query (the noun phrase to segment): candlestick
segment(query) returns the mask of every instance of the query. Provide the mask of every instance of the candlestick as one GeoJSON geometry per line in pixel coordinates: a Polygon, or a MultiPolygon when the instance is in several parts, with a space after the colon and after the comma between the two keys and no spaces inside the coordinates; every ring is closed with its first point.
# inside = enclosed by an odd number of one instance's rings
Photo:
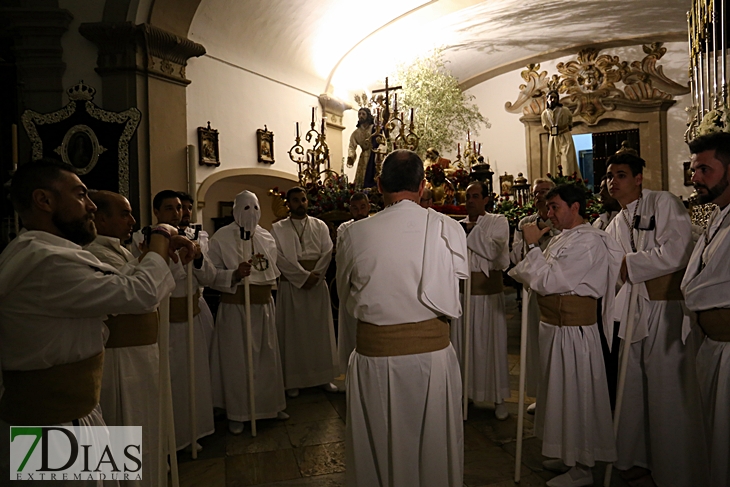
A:
{"type": "Polygon", "coordinates": [[[467,134],[467,141],[469,145],[470,142],[470,132],[468,129],[467,134]]]}
{"type": "Polygon", "coordinates": [[[312,107],[312,121],[311,119],[312,126],[315,122],[315,107],[312,107]]]}
{"type": "Polygon", "coordinates": [[[460,143],[457,143],[457,157],[460,156],[460,143]]]}
{"type": "Polygon", "coordinates": [[[482,144],[480,143],[479,143],[477,151],[477,154],[480,155],[481,153],[481,148],[482,144]]]}
{"type": "Polygon", "coordinates": [[[12,159],[13,169],[16,170],[18,163],[18,134],[17,130],[18,128],[17,124],[11,124],[11,133],[12,155],[12,159]]]}
{"type": "Polygon", "coordinates": [[[410,110],[410,121],[412,125],[414,121],[414,109],[413,106],[410,110]]]}
{"type": "Polygon", "coordinates": [[[323,117],[321,123],[321,133],[324,134],[325,130],[325,117],[323,117]]]}
{"type": "Polygon", "coordinates": [[[398,93],[394,94],[394,99],[393,112],[396,113],[398,112],[397,105],[397,94],[398,93]]]}
{"type": "Polygon", "coordinates": [[[296,122],[296,137],[298,138],[300,137],[299,128],[299,124],[300,123],[296,122]]]}

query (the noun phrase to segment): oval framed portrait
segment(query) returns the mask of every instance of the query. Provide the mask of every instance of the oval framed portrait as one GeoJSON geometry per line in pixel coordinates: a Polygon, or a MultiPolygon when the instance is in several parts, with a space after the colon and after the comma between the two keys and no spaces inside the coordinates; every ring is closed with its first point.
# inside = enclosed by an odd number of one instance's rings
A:
{"type": "Polygon", "coordinates": [[[62,142],[61,151],[61,156],[63,161],[75,167],[78,174],[82,175],[90,172],[94,167],[98,161],[100,153],[106,150],[101,147],[94,131],[89,127],[85,125],[75,125],[67,131],[62,142]]]}

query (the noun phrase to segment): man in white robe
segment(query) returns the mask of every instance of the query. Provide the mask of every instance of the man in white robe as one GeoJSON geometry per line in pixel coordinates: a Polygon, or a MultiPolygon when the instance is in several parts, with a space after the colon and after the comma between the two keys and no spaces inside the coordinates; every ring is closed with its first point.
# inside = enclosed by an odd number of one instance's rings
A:
{"type": "Polygon", "coordinates": [[[621,206],[610,194],[609,189],[608,191],[607,177],[603,176],[600,185],[600,200],[604,210],[592,224],[596,229],[605,230],[614,218],[618,215],[621,210],[621,206]]]}
{"type": "Polygon", "coordinates": [[[699,389],[695,372],[696,334],[690,334],[684,344],[682,331],[684,318],[683,299],[679,286],[692,249],[692,233],[689,215],[680,200],[669,192],[642,190],[644,160],[631,153],[618,153],[607,160],[607,180],[611,194],[622,206],[622,211],[605,230],[621,244],[625,254],[621,271],[622,286],[617,296],[616,321],[622,321],[618,336],[624,341],[631,288],[634,284],[639,287],[621,415],[617,437],[618,469],[627,470],[635,466],[650,470],[654,482],[660,487],[706,485],[708,467],[700,408],[699,389]]]}
{"type": "Polygon", "coordinates": [[[610,462],[617,459],[608,392],[597,324],[598,298],[603,298],[604,325],[611,322],[604,318],[613,314],[614,288],[620,265],[621,249],[611,237],[585,223],[585,194],[583,189],[570,184],[554,187],[547,195],[549,214],[554,226],[563,231],[551,240],[543,253],[537,245],[540,237],[550,230],[546,227],[541,229],[535,224],[526,225],[522,230],[529,250],[526,256],[509,274],[539,295],[541,383],[538,391],[535,432],[543,441],[542,454],[553,459],[543,462],[549,470],[559,470],[565,466],[570,467],[569,471],[550,480],[547,485],[551,487],[576,487],[594,485],[591,470],[596,461],[610,462]]]}
{"type": "Polygon", "coordinates": [[[287,191],[287,201],[291,216],[274,224],[271,232],[277,242],[277,265],[281,273],[276,305],[276,322],[282,360],[285,386],[290,397],[297,397],[300,388],[322,386],[327,392],[336,392],[337,388],[332,382],[339,374],[331,305],[325,274],[331,260],[333,244],[326,224],[320,220],[307,215],[308,202],[306,193],[302,188],[296,187],[287,191]]]}
{"type": "MultiPolygon", "coordinates": [[[[467,231],[467,245],[471,253],[470,264],[471,278],[471,309],[469,367],[468,397],[474,401],[494,403],[496,419],[505,420],[509,415],[504,400],[510,397],[507,345],[507,332],[503,286],[503,271],[509,267],[509,225],[505,216],[486,213],[485,207],[490,197],[487,186],[479,182],[474,182],[466,189],[466,206],[468,217],[460,221],[467,231]]],[[[464,371],[464,319],[459,317],[451,328],[451,340],[464,371]]]]}
{"type": "Polygon", "coordinates": [[[447,317],[454,318],[461,314],[457,280],[466,278],[468,272],[466,243],[463,231],[455,221],[432,210],[424,210],[418,203],[425,184],[422,160],[413,151],[397,150],[386,156],[378,183],[387,208],[375,215],[352,225],[343,232],[337,256],[337,282],[341,302],[357,319],[357,346],[349,362],[347,388],[346,453],[346,486],[370,487],[380,486],[461,487],[463,483],[463,422],[461,410],[461,383],[458,360],[449,340],[447,317]]]}
{"type": "MultiPolygon", "coordinates": [[[[130,481],[123,485],[146,486],[155,486],[158,480],[159,394],[159,350],[157,342],[158,318],[155,305],[142,314],[110,316],[106,323],[110,334],[105,346],[104,366],[101,387],[100,404],[105,424],[113,426],[142,426],[142,460],[145,473],[141,481],[130,481]]],[[[124,196],[108,191],[97,191],[89,194],[97,207],[94,218],[98,237],[85,248],[104,263],[112,266],[124,274],[130,273],[139,262],[121,243],[130,239],[135,222],[130,204],[124,196]]]]}
{"type": "Polygon", "coordinates": [[[715,203],[718,207],[711,216],[704,234],[699,239],[690,259],[681,285],[687,308],[697,313],[697,321],[704,334],[696,359],[697,375],[700,387],[704,420],[706,427],[710,465],[709,487],[722,487],[730,485],[730,335],[730,223],[730,180],[728,169],[730,162],[730,134],[722,132],[694,139],[689,145],[692,158],[693,182],[701,203],[715,203]]]}
{"type": "MultiPolygon", "coordinates": [[[[50,159],[22,164],[14,175],[11,188],[13,206],[23,220],[24,231],[0,253],[0,362],[3,372],[3,392],[0,401],[0,444],[10,445],[10,425],[59,425],[100,426],[105,424],[98,404],[106,329],[103,323],[107,315],[142,313],[154,307],[175,286],[166,261],[171,250],[186,248],[192,256],[192,245],[185,239],[175,235],[175,229],[164,225],[153,228],[148,251],[129,275],[123,275],[80,247],[94,241],[96,235],[93,213],[97,209],[88,197],[87,190],[70,166],[50,159]],[[66,372],[68,366],[76,369],[72,375],[66,372]]],[[[9,479],[9,454],[0,455],[0,478],[9,479]]],[[[57,483],[70,486],[87,485],[101,486],[102,481],[69,481],[57,483]]]]}
{"type": "MultiPolygon", "coordinates": [[[[193,264],[194,348],[196,427],[195,435],[191,430],[189,366],[188,353],[187,284],[187,267],[175,262],[169,264],[176,284],[170,299],[170,371],[177,450],[182,449],[192,444],[194,435],[195,441],[214,432],[214,422],[209,355],[214,323],[212,314],[202,295],[202,286],[226,285],[230,283],[231,273],[219,272],[202,251],[200,246],[196,245],[196,252],[193,264]]],[[[153,199],[153,212],[158,222],[179,226],[182,216],[182,204],[179,193],[171,190],[162,190],[153,199]]],[[[202,449],[201,445],[195,444],[198,450],[202,449]]]]}
{"type": "MultiPolygon", "coordinates": [[[[347,310],[341,302],[338,311],[338,337],[337,346],[340,372],[346,374],[349,358],[356,345],[356,330],[357,320],[347,310]]],[[[350,199],[349,206],[349,211],[353,218],[340,224],[337,229],[337,246],[338,248],[341,236],[345,229],[355,222],[367,218],[370,212],[370,205],[368,197],[365,193],[359,192],[354,194],[350,199]]]]}
{"type": "MultiPolygon", "coordinates": [[[[553,228],[552,223],[548,216],[548,210],[545,195],[556,185],[552,180],[545,178],[538,178],[533,181],[532,188],[532,195],[537,212],[521,219],[514,233],[512,248],[510,254],[510,260],[515,265],[521,262],[526,252],[522,229],[526,224],[537,223],[540,228],[547,227],[551,229],[539,239],[539,245],[542,251],[546,248],[552,237],[559,234],[559,230],[553,228]]],[[[525,383],[526,395],[537,398],[540,378],[540,366],[538,337],[539,329],[539,309],[535,293],[528,290],[528,302],[522,304],[528,306],[526,367],[525,383]]],[[[534,414],[537,402],[527,407],[529,413],[534,414]]]]}
{"type": "Polygon", "coordinates": [[[256,419],[276,418],[287,419],[284,386],[275,318],[275,306],[271,293],[279,273],[276,263],[277,255],[276,243],[270,233],[258,225],[261,212],[256,194],[244,190],[235,197],[233,210],[234,222],[218,230],[209,242],[209,257],[216,267],[232,274],[232,279],[228,286],[215,288],[223,293],[217,313],[211,362],[211,368],[220,368],[212,374],[215,382],[219,376],[221,384],[214,384],[214,405],[226,410],[231,434],[240,434],[243,430],[245,421],[251,421],[248,366],[245,298],[245,287],[241,279],[250,272],[251,325],[256,419]],[[245,249],[241,231],[250,232],[250,240],[245,249]],[[253,264],[248,263],[250,254],[253,264]]]}
{"type": "Polygon", "coordinates": [[[548,154],[547,164],[549,173],[556,177],[561,170],[566,177],[576,174],[578,178],[582,178],[571,133],[573,123],[571,111],[560,103],[558,90],[550,90],[546,96],[546,108],[541,115],[541,122],[543,127],[548,133],[548,154]]]}

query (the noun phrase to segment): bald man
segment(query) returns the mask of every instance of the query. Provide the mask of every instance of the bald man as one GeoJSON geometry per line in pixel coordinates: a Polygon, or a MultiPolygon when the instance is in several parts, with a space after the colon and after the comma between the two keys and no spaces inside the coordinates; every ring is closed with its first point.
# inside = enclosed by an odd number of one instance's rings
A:
{"type": "MultiPolygon", "coordinates": [[[[140,486],[153,486],[158,477],[158,424],[159,354],[157,342],[158,315],[154,306],[142,314],[109,316],[106,322],[109,332],[105,347],[105,355],[101,388],[100,403],[105,423],[112,426],[142,426],[143,443],[142,448],[142,457],[144,472],[142,480],[129,481],[129,485],[140,486]]],[[[124,196],[108,191],[94,191],[89,194],[96,207],[95,219],[97,238],[85,248],[101,261],[116,268],[123,274],[129,274],[139,262],[121,243],[130,239],[136,222],[129,202],[124,196]]]]}

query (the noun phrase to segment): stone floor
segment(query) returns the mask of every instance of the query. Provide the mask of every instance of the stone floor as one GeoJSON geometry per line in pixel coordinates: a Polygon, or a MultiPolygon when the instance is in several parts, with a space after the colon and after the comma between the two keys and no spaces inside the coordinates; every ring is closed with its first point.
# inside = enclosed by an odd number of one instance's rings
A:
{"type": "MultiPolygon", "coordinates": [[[[182,452],[178,454],[180,486],[240,487],[244,486],[275,487],[335,487],[344,485],[345,457],[344,447],[346,410],[345,395],[340,393],[326,393],[319,389],[302,390],[299,397],[287,401],[287,413],[291,416],[288,421],[264,420],[257,422],[258,435],[253,439],[248,422],[243,434],[236,436],[229,434],[224,416],[218,417],[215,434],[200,440],[203,449],[196,460],[192,460],[190,454],[182,452]]],[[[472,403],[465,426],[464,484],[469,487],[486,486],[501,487],[514,485],[517,411],[517,394],[519,371],[519,313],[513,292],[507,295],[510,377],[513,394],[508,403],[510,417],[504,421],[497,421],[492,408],[476,408],[472,403]]],[[[544,486],[555,474],[542,470],[541,442],[533,435],[532,416],[526,414],[520,487],[544,486]]],[[[639,483],[628,484],[614,471],[611,486],[646,485],[646,477],[639,483]]],[[[594,485],[603,485],[604,464],[594,467],[594,485]]]]}

